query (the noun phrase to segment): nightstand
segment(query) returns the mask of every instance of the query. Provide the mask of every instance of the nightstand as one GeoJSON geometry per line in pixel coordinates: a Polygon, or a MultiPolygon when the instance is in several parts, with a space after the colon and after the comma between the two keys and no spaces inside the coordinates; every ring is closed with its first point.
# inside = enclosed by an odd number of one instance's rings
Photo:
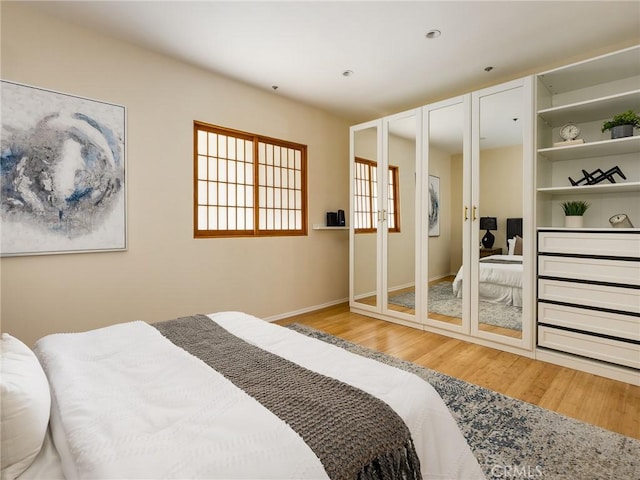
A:
{"type": "Polygon", "coordinates": [[[502,248],[480,248],[480,258],[486,257],[492,255],[502,255],[502,248]]]}

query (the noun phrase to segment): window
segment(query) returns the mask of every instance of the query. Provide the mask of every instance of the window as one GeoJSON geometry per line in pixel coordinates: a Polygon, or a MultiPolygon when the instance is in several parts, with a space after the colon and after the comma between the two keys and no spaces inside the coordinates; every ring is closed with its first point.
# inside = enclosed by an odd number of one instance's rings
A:
{"type": "Polygon", "coordinates": [[[306,145],[298,144],[229,129],[194,121],[194,204],[194,237],[203,237],[303,235],[307,235],[306,145]]]}
{"type": "MultiPolygon", "coordinates": [[[[355,161],[354,210],[354,225],[355,233],[369,233],[377,231],[377,162],[356,157],[355,161]]],[[[397,166],[389,166],[388,185],[388,202],[387,211],[388,231],[393,232],[400,232],[398,180],[399,170],[397,166]]]]}

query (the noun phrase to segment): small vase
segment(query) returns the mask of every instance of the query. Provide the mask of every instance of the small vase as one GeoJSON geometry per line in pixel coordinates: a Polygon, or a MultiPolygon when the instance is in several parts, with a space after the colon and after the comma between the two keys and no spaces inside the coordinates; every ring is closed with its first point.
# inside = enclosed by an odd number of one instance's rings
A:
{"type": "Polygon", "coordinates": [[[634,125],[619,125],[611,128],[611,139],[623,138],[633,136],[633,131],[634,125]]]}
{"type": "Polygon", "coordinates": [[[565,216],[565,227],[568,228],[582,228],[583,226],[583,216],[579,215],[569,215],[565,216]]]}

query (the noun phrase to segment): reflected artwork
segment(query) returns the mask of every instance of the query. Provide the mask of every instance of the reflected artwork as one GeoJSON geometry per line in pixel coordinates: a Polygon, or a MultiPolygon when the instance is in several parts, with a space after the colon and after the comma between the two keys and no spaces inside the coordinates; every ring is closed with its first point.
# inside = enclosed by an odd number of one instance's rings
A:
{"type": "Polygon", "coordinates": [[[429,216],[429,223],[428,236],[440,236],[440,220],[439,216],[440,212],[440,200],[439,177],[429,175],[429,210],[428,208],[429,216]]]}

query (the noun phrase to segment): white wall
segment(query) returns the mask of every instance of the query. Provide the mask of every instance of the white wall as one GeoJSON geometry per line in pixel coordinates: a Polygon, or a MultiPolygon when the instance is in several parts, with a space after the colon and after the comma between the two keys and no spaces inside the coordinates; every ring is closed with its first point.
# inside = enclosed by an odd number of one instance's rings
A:
{"type": "Polygon", "coordinates": [[[54,332],[83,330],[136,319],[156,321],[189,314],[238,309],[262,317],[275,316],[348,298],[348,234],[344,231],[310,231],[307,237],[286,237],[194,240],[192,232],[193,120],[197,120],[308,145],[309,225],[324,222],[325,211],[348,207],[348,121],[289,100],[269,90],[257,89],[33,11],[26,3],[1,3],[1,74],[3,79],[123,105],[128,109],[128,164],[127,169],[129,250],[125,252],[71,254],[2,258],[1,262],[1,328],[30,344],[43,335],[54,332]]]}

